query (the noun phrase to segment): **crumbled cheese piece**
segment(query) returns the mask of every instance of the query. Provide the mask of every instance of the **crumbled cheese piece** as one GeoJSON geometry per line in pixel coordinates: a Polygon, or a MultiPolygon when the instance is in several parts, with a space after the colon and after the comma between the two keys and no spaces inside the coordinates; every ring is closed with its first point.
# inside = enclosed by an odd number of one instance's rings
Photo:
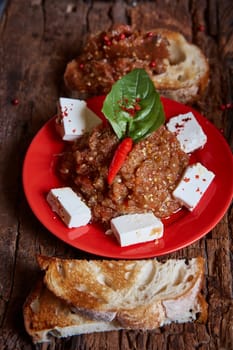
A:
{"type": "Polygon", "coordinates": [[[185,206],[191,211],[196,207],[202,197],[216,175],[211,171],[210,171],[200,163],[196,163],[187,167],[180,182],[176,188],[173,192],[173,196],[181,202],[185,206]]]}
{"type": "Polygon", "coordinates": [[[162,221],[153,215],[153,213],[146,213],[142,214],[132,214],[124,215],[111,219],[111,229],[113,233],[122,247],[131,245],[150,241],[155,240],[163,236],[163,225],[162,221]]]}
{"type": "Polygon", "coordinates": [[[101,119],[93,112],[88,108],[85,101],[76,99],[64,98],[60,98],[58,103],[57,110],[58,115],[56,119],[56,125],[57,129],[63,140],[70,141],[74,140],[85,132],[90,130],[94,127],[101,123],[101,119]]]}
{"type": "Polygon", "coordinates": [[[204,146],[207,140],[207,137],[192,112],[187,112],[189,113],[179,115],[170,119],[167,124],[167,129],[170,131],[175,133],[177,138],[180,143],[181,149],[186,153],[190,153],[204,146]]]}
{"type": "Polygon", "coordinates": [[[79,227],[88,224],[91,218],[91,212],[89,208],[70,187],[65,187],[61,188],[56,188],[50,190],[47,196],[47,200],[53,211],[57,213],[64,223],[70,228],[75,227],[79,227]]]}

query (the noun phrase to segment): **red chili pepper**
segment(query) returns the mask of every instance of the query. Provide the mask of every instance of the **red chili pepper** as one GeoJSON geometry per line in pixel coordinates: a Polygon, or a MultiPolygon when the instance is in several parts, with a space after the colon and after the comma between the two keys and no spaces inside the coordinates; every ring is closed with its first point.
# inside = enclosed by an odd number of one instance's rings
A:
{"type": "Polygon", "coordinates": [[[108,176],[107,180],[109,185],[111,185],[116,175],[122,166],[128,154],[132,149],[133,145],[133,141],[131,137],[126,137],[119,145],[116,150],[109,168],[108,176]]]}

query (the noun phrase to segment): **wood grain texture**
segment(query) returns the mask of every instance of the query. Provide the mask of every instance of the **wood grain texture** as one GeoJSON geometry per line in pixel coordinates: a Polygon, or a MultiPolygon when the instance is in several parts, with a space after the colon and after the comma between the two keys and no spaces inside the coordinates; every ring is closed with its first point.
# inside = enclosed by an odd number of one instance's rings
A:
{"type": "Polygon", "coordinates": [[[38,269],[35,258],[37,253],[66,257],[80,258],[89,255],[66,245],[53,236],[40,224],[31,211],[27,203],[23,192],[21,174],[24,155],[33,137],[39,129],[56,111],[56,100],[66,93],[63,83],[63,73],[67,62],[79,53],[88,33],[104,29],[115,23],[128,23],[133,26],[147,29],[164,26],[181,31],[189,40],[199,45],[208,57],[211,69],[210,83],[206,95],[194,106],[221,130],[233,149],[233,109],[221,110],[221,105],[233,102],[233,6],[231,0],[197,0],[117,1],[13,0],[8,2],[0,21],[0,108],[0,143],[1,147],[0,158],[0,254],[1,258],[0,271],[0,350],[65,349],[95,350],[99,349],[122,350],[210,350],[214,349],[227,350],[233,349],[233,210],[231,206],[217,226],[204,238],[188,247],[164,257],[191,257],[200,254],[206,258],[206,276],[204,290],[209,306],[209,317],[206,325],[199,324],[171,325],[152,332],[141,332],[125,331],[85,335],[54,341],[50,344],[33,346],[24,328],[22,314],[22,305],[38,274],[38,269]],[[11,101],[17,98],[19,103],[15,106],[11,101]]]}

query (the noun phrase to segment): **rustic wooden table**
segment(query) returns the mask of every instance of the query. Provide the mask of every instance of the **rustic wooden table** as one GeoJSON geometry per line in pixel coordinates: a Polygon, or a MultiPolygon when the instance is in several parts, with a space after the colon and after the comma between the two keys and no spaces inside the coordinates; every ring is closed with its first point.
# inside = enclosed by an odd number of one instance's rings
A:
{"type": "Polygon", "coordinates": [[[34,347],[24,328],[22,314],[22,305],[37,277],[38,269],[35,256],[39,253],[62,257],[77,258],[91,256],[71,247],[59,240],[45,229],[33,214],[25,198],[21,181],[22,165],[26,151],[33,137],[43,125],[55,112],[58,97],[64,95],[63,74],[66,63],[78,53],[87,33],[105,29],[113,23],[130,23],[137,27],[149,29],[153,27],[164,26],[181,31],[189,39],[201,47],[209,60],[211,71],[209,87],[206,95],[194,106],[221,130],[232,148],[233,146],[233,5],[231,0],[130,1],[34,0],[13,0],[8,2],[0,20],[0,59],[1,65],[0,94],[0,140],[1,144],[0,163],[1,174],[0,187],[1,198],[0,205],[0,321],[1,325],[0,342],[0,350],[33,349],[115,349],[154,350],[177,349],[182,350],[233,349],[233,227],[232,222],[233,212],[231,207],[214,229],[203,238],[190,246],[172,254],[167,257],[191,257],[199,254],[206,258],[206,275],[204,291],[209,305],[209,314],[207,324],[195,324],[173,325],[151,332],[122,331],[99,334],[82,335],[53,342],[49,345],[38,345],[34,347]]]}

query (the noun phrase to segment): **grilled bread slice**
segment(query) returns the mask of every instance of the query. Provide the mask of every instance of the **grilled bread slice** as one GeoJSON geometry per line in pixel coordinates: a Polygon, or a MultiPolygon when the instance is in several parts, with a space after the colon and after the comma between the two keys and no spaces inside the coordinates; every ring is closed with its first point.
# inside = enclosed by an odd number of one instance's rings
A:
{"type": "Polygon", "coordinates": [[[199,47],[187,41],[181,33],[163,28],[154,29],[149,31],[137,31],[126,25],[118,25],[106,31],[91,35],[86,42],[80,55],[68,63],[64,75],[64,81],[72,97],[76,97],[85,96],[105,94],[109,92],[114,82],[134,68],[144,68],[152,79],[156,88],[161,95],[178,101],[184,103],[190,103],[199,99],[204,92],[208,84],[209,78],[209,65],[207,59],[199,47]]]}
{"type": "Polygon", "coordinates": [[[75,313],[70,310],[69,305],[62,300],[56,297],[53,293],[49,291],[43,283],[42,279],[39,279],[26,300],[23,307],[23,312],[25,328],[28,334],[31,336],[34,343],[49,342],[53,337],[60,338],[81,334],[116,330],[120,330],[120,326],[113,322],[96,321],[75,313]]]}
{"type": "Polygon", "coordinates": [[[122,260],[118,261],[112,260],[83,260],[61,259],[53,257],[38,256],[38,262],[41,269],[45,271],[44,282],[48,289],[57,297],[67,303],[73,312],[93,320],[108,322],[116,321],[121,328],[140,329],[153,329],[172,322],[186,322],[195,320],[200,313],[204,322],[207,314],[207,305],[200,293],[204,274],[204,260],[200,257],[189,260],[181,259],[170,259],[163,263],[155,259],[141,260],[122,260]]]}
{"type": "Polygon", "coordinates": [[[190,103],[199,99],[204,93],[207,87],[209,79],[209,65],[207,59],[199,47],[187,41],[184,36],[180,33],[164,29],[158,30],[166,37],[169,43],[168,49],[169,53],[167,68],[165,72],[156,75],[152,75],[152,79],[156,88],[160,94],[183,103],[190,103]]]}

